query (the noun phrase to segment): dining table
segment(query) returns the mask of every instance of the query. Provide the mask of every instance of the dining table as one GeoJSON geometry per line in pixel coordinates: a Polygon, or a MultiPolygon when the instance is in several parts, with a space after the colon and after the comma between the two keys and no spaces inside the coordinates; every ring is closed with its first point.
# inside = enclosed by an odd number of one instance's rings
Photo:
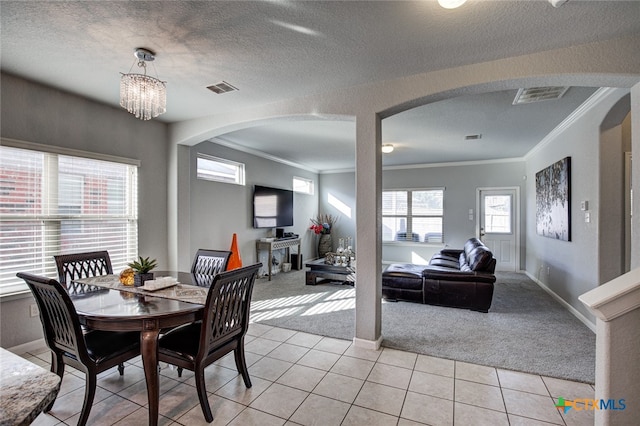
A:
{"type": "Polygon", "coordinates": [[[195,275],[184,272],[162,271],[154,273],[156,277],[175,277],[174,283],[163,288],[151,290],[142,287],[126,286],[119,282],[119,275],[106,275],[73,280],[69,293],[81,323],[88,328],[107,331],[140,331],[141,356],[145,375],[149,407],[149,425],[154,426],[158,424],[159,402],[158,339],[161,331],[202,319],[208,288],[214,277],[210,275],[195,275]]]}

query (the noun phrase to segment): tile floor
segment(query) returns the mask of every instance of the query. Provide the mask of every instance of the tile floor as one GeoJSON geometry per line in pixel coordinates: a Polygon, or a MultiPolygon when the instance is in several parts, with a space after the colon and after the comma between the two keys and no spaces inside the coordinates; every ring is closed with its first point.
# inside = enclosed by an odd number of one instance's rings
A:
{"type": "MultiPolygon", "coordinates": [[[[416,425],[593,425],[593,412],[570,410],[566,416],[554,406],[558,398],[594,398],[594,389],[591,385],[514,372],[384,348],[378,351],[356,349],[351,342],[252,323],[246,339],[246,356],[253,387],[247,390],[236,371],[232,353],[207,369],[207,388],[215,425],[397,425],[401,426],[416,425]]],[[[148,421],[145,383],[140,358],[126,365],[124,376],[120,376],[115,368],[100,375],[95,399],[88,425],[146,425],[148,421]]],[[[185,370],[181,379],[172,366],[162,365],[160,388],[160,425],[205,425],[194,385],[193,374],[185,370]]],[[[53,410],[36,418],[34,425],[76,425],[84,392],[84,374],[68,368],[53,410]]],[[[50,352],[44,347],[40,350],[24,354],[25,358],[48,368],[50,352]]]]}

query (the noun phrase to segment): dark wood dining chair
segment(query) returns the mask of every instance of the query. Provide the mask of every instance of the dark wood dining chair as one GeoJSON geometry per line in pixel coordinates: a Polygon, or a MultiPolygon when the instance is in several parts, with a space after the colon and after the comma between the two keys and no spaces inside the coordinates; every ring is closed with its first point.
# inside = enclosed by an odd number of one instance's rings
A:
{"type": "MultiPolygon", "coordinates": [[[[113,270],[108,251],[93,251],[70,254],[58,255],[53,256],[55,260],[60,284],[64,286],[70,294],[74,295],[79,294],[84,294],[95,291],[104,291],[101,287],[78,283],[73,280],[84,278],[113,274],[113,270]]],[[[119,364],[118,369],[122,376],[124,372],[124,364],[119,364]]],[[[82,327],[85,332],[85,327],[82,327]]]]}
{"type": "Polygon", "coordinates": [[[103,275],[113,274],[112,266],[109,255],[107,251],[95,251],[93,252],[85,252],[72,254],[56,255],[54,257],[56,264],[58,275],[58,281],[72,293],[86,290],[82,284],[75,283],[74,280],[77,279],[103,275]]]}
{"type": "MultiPolygon", "coordinates": [[[[86,379],[84,400],[78,424],[82,426],[86,424],[91,409],[95,394],[98,374],[135,357],[140,354],[140,333],[136,331],[126,332],[117,332],[93,330],[83,331],[71,299],[65,288],[56,280],[25,273],[17,273],[18,277],[24,280],[32,292],[38,306],[46,343],[52,353],[51,371],[63,378],[66,363],[71,366],[85,373],[86,379]]],[[[43,411],[48,412],[54,405],[55,399],[43,411]]]]}
{"type": "Polygon", "coordinates": [[[230,251],[203,249],[198,249],[193,262],[191,270],[191,273],[197,275],[215,275],[226,270],[231,252],[230,251]]]}
{"type": "Polygon", "coordinates": [[[217,274],[208,292],[202,321],[178,327],[160,336],[158,360],[177,366],[179,376],[184,368],[194,372],[197,391],[203,413],[207,422],[214,421],[208,401],[205,384],[204,371],[206,367],[228,353],[234,351],[236,367],[242,377],[247,388],[252,387],[245,359],[244,348],[244,338],[248,328],[251,296],[258,271],[262,264],[260,263],[217,274]]]}

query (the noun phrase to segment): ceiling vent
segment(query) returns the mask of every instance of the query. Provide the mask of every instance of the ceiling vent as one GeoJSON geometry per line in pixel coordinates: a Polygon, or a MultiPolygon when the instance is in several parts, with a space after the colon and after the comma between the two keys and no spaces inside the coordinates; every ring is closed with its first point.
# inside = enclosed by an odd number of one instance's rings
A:
{"type": "Polygon", "coordinates": [[[562,87],[554,86],[552,87],[540,87],[519,89],[513,102],[513,105],[517,105],[561,98],[570,87],[562,87]]]}
{"type": "Polygon", "coordinates": [[[465,140],[478,140],[482,138],[482,135],[480,134],[474,134],[470,135],[466,135],[465,137],[465,140]]]}
{"type": "Polygon", "coordinates": [[[208,89],[217,94],[221,94],[240,90],[238,89],[232,85],[225,81],[223,81],[210,86],[207,86],[207,90],[208,89]]]}

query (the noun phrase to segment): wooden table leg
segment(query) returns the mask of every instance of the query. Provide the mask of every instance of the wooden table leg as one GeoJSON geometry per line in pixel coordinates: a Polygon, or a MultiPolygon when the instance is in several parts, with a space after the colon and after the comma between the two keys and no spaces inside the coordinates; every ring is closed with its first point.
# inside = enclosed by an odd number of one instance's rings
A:
{"type": "Polygon", "coordinates": [[[158,365],[158,343],[159,329],[156,327],[141,331],[141,353],[144,369],[147,388],[149,407],[149,426],[157,426],[159,413],[159,388],[158,365]]]}
{"type": "Polygon", "coordinates": [[[306,271],[305,275],[306,281],[306,285],[316,285],[316,278],[317,276],[315,272],[311,271],[306,271]]]}

